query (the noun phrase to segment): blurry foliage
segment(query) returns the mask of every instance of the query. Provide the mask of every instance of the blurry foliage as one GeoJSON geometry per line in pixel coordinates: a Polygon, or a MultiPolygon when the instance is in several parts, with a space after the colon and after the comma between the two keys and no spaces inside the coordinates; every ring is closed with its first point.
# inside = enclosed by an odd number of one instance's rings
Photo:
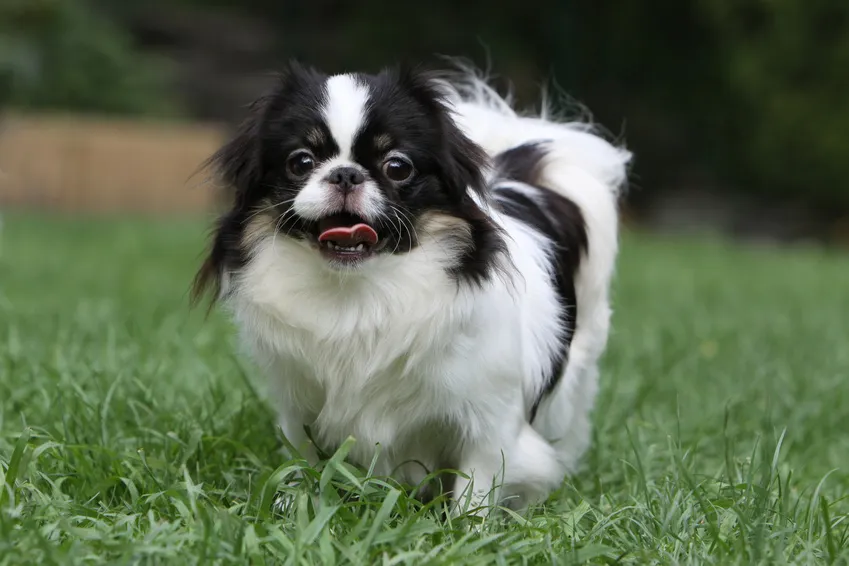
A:
{"type": "Polygon", "coordinates": [[[0,105],[9,105],[26,109],[54,109],[124,114],[173,114],[175,110],[165,86],[166,68],[135,50],[128,35],[114,23],[102,17],[87,3],[81,0],[0,0],[0,105]]]}
{"type": "Polygon", "coordinates": [[[570,2],[567,32],[551,35],[549,53],[564,55],[557,71],[568,89],[615,125],[620,119],[628,142],[635,144],[639,185],[650,195],[661,184],[676,187],[693,179],[687,171],[707,168],[736,192],[787,198],[832,212],[849,213],[849,2],[842,0],[700,0],[606,1],[603,8],[595,2],[570,2]],[[566,54],[558,45],[570,46],[566,54]]]}
{"type": "Polygon", "coordinates": [[[700,0],[701,15],[715,36],[725,97],[721,119],[724,145],[716,147],[723,155],[730,170],[750,181],[753,187],[811,198],[820,203],[849,207],[849,52],[849,2],[838,0],[784,0],[767,2],[763,0],[700,0]]]}

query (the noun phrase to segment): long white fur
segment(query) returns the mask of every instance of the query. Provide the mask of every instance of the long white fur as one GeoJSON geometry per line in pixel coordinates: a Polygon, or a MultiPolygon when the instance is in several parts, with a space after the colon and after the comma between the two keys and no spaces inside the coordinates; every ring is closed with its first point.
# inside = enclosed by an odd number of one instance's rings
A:
{"type": "MultiPolygon", "coordinates": [[[[578,204],[586,220],[590,248],[576,276],[578,315],[568,363],[556,389],[541,405],[533,425],[527,422],[526,411],[544,385],[546,366],[559,347],[558,302],[549,274],[551,243],[524,224],[491,210],[494,219],[507,230],[511,277],[495,277],[482,287],[458,286],[444,270],[460,252],[444,234],[463,228],[453,219],[435,214],[417,227],[422,244],[409,254],[377,256],[357,271],[335,271],[305,243],[275,235],[269,223],[257,218],[246,235],[252,257],[244,269],[233,276],[229,303],[248,346],[266,369],[280,409],[280,425],[286,437],[312,461],[316,455],[302,428],[309,425],[317,442],[329,448],[352,436],[358,440],[349,457],[361,463],[371,462],[377,443],[382,447],[376,471],[416,483],[427,473],[414,459],[433,471],[446,464],[456,464],[471,477],[454,487],[465,503],[478,506],[494,485],[498,496],[515,495],[519,508],[548,496],[576,466],[590,441],[590,415],[597,387],[597,363],[607,341],[610,312],[608,293],[617,251],[617,191],[625,180],[629,156],[581,126],[519,116],[481,80],[473,77],[452,91],[452,104],[458,124],[491,155],[530,141],[546,139],[551,153],[544,167],[545,184],[578,204]]],[[[354,118],[338,106],[333,115],[350,127],[354,118]]]]}

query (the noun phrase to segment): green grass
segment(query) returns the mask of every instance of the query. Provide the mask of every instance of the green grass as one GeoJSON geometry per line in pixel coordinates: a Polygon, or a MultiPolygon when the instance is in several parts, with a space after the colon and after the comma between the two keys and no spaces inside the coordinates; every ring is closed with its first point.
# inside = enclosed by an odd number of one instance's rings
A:
{"type": "Polygon", "coordinates": [[[583,472],[567,481],[556,495],[525,518],[501,515],[472,530],[472,518],[443,522],[432,508],[422,508],[391,483],[333,461],[307,473],[291,513],[275,513],[269,502],[279,484],[303,463],[283,460],[271,413],[258,394],[256,371],[237,352],[232,328],[219,312],[207,319],[187,307],[187,288],[202,249],[203,224],[185,221],[112,221],[6,215],[0,239],[0,564],[107,563],[471,564],[626,563],[848,564],[849,540],[849,258],[814,250],[747,250],[708,240],[668,241],[633,235],[624,238],[615,293],[616,314],[595,416],[595,441],[583,472]]]}

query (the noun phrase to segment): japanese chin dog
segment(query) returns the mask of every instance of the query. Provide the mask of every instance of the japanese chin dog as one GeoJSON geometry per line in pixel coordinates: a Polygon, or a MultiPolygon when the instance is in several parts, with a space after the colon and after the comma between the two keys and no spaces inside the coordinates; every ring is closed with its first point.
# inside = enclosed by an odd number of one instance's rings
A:
{"type": "Polygon", "coordinates": [[[459,509],[484,509],[490,501],[521,509],[545,499],[575,468],[590,442],[591,412],[597,389],[597,363],[606,345],[611,311],[608,298],[618,245],[618,196],[626,181],[630,152],[601,139],[587,124],[562,122],[547,115],[521,115],[476,73],[435,74],[415,69],[390,69],[375,75],[355,73],[330,75],[293,63],[283,72],[274,88],[252,105],[247,119],[210,161],[228,189],[227,209],[217,222],[208,256],[197,275],[195,293],[209,292],[228,307],[252,356],[268,375],[283,434],[307,461],[317,463],[317,448],[329,454],[350,436],[357,440],[347,459],[365,467],[376,461],[374,472],[414,486],[436,470],[457,470],[445,492],[459,509]]]}

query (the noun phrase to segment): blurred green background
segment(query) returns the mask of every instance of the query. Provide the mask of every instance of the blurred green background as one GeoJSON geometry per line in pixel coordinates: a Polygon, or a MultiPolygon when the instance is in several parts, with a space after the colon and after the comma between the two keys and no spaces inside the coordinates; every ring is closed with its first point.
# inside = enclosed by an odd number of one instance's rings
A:
{"type": "Polygon", "coordinates": [[[847,243],[849,234],[849,3],[844,0],[603,0],[527,0],[520,2],[433,0],[427,2],[312,0],[305,2],[271,0],[0,0],[0,103],[6,109],[40,112],[51,110],[235,123],[246,105],[272,81],[272,72],[293,56],[329,71],[374,70],[404,58],[438,63],[437,55],[461,56],[491,71],[502,88],[511,85],[522,107],[537,105],[541,86],[554,84],[588,110],[614,139],[625,141],[636,155],[628,201],[629,219],[661,231],[716,230],[737,236],[778,241],[810,240],[847,243]]]}

